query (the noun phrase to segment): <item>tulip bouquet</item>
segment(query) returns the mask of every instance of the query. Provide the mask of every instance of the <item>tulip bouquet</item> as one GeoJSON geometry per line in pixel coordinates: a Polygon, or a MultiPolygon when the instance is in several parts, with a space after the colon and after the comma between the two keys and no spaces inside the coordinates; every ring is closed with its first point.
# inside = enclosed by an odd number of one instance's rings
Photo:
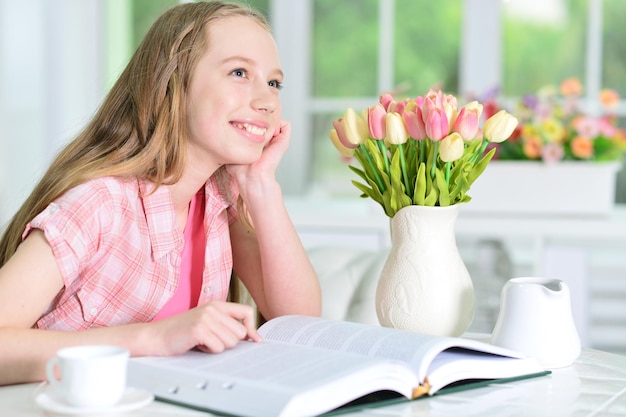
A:
{"type": "Polygon", "coordinates": [[[365,183],[352,181],[365,198],[370,197],[382,206],[387,216],[393,217],[398,210],[408,205],[437,206],[447,206],[469,201],[471,197],[467,194],[472,184],[482,173],[493,156],[496,149],[487,150],[489,143],[499,143],[507,140],[517,126],[518,120],[504,109],[496,113],[481,124],[483,106],[475,100],[458,109],[456,97],[445,94],[441,91],[430,90],[425,96],[397,101],[389,94],[382,95],[377,103],[359,114],[349,107],[341,119],[335,120],[329,137],[343,157],[354,157],[362,167],[349,166],[365,183]]]}
{"type": "Polygon", "coordinates": [[[497,151],[495,158],[503,160],[536,160],[551,163],[563,160],[598,161],[607,161],[620,160],[626,148],[626,133],[616,126],[616,118],[610,111],[619,104],[619,95],[614,90],[606,89],[601,91],[599,99],[602,109],[602,115],[591,115],[582,111],[580,104],[583,87],[579,80],[574,77],[563,80],[558,87],[550,85],[544,87],[535,94],[527,94],[518,102],[514,111],[521,123],[508,142],[496,145],[497,151]]]}

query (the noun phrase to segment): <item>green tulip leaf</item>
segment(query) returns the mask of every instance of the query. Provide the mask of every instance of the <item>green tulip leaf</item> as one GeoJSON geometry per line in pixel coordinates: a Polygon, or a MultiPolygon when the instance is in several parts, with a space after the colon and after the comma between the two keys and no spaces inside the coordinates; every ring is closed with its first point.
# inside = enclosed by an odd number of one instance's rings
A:
{"type": "Polygon", "coordinates": [[[468,184],[471,186],[476,179],[483,173],[496,151],[493,147],[475,166],[468,176],[468,184]]]}
{"type": "Polygon", "coordinates": [[[382,205],[383,203],[383,199],[381,195],[373,189],[368,187],[365,185],[354,180],[352,180],[352,184],[357,188],[365,195],[371,198],[378,203],[382,205]]]}
{"type": "Polygon", "coordinates": [[[367,181],[369,177],[368,177],[364,171],[358,168],[351,165],[349,165],[348,168],[355,173],[361,178],[366,181],[367,181]]]}
{"type": "Polygon", "coordinates": [[[418,169],[416,183],[415,181],[414,200],[415,204],[420,205],[425,205],[426,187],[426,168],[425,163],[421,162],[418,169]]]}
{"type": "Polygon", "coordinates": [[[449,194],[448,185],[446,184],[445,177],[441,170],[435,170],[435,183],[439,192],[439,206],[450,206],[450,198],[449,194]]]}
{"type": "Polygon", "coordinates": [[[437,187],[432,186],[428,194],[425,199],[424,205],[427,206],[435,206],[438,199],[437,187]]]}

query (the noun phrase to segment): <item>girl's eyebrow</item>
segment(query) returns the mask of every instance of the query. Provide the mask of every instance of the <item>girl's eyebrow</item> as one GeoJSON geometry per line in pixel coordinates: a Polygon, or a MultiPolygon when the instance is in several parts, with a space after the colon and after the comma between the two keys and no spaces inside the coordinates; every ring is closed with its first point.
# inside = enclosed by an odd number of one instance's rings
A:
{"type": "MultiPolygon", "coordinates": [[[[243,62],[248,64],[252,66],[256,65],[256,61],[253,60],[249,58],[242,56],[232,56],[222,60],[220,63],[222,65],[228,64],[234,62],[243,62]]],[[[277,68],[270,72],[275,75],[281,78],[285,77],[283,72],[280,68],[277,68]]]]}

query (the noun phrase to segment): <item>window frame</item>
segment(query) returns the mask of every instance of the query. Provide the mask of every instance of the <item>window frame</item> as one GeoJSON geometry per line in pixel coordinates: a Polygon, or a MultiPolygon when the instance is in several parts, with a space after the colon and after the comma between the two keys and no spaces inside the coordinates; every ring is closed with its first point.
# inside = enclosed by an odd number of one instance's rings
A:
{"type": "MultiPolygon", "coordinates": [[[[347,107],[364,108],[376,101],[378,97],[313,98],[310,89],[311,60],[310,55],[313,4],[313,0],[270,0],[270,18],[286,77],[286,88],[282,94],[284,118],[292,122],[293,130],[291,146],[277,175],[286,194],[305,195],[314,187],[311,180],[313,138],[311,129],[313,116],[331,111],[343,112],[347,107]]],[[[504,70],[502,48],[502,0],[463,0],[463,21],[459,75],[459,95],[485,91],[502,82],[504,70]]],[[[602,87],[602,10],[603,0],[589,0],[589,18],[585,56],[585,75],[586,107],[589,112],[600,112],[598,94],[602,87]]],[[[380,30],[378,62],[378,91],[390,90],[394,84],[393,75],[393,44],[394,0],[379,0],[379,20],[380,30]]],[[[619,116],[626,114],[626,104],[623,99],[617,110],[619,116]]],[[[504,97],[504,101],[516,99],[504,97]]]]}

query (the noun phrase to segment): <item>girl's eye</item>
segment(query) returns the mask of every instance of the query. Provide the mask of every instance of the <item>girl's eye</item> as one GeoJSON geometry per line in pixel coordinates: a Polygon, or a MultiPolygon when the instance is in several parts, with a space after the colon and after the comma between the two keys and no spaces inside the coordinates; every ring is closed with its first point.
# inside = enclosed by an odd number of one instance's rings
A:
{"type": "Polygon", "coordinates": [[[277,80],[273,80],[269,82],[268,85],[275,88],[279,90],[281,90],[283,86],[281,82],[277,80]]]}
{"type": "Polygon", "coordinates": [[[232,71],[231,74],[237,77],[245,77],[246,75],[246,71],[243,69],[236,69],[232,71]]]}

